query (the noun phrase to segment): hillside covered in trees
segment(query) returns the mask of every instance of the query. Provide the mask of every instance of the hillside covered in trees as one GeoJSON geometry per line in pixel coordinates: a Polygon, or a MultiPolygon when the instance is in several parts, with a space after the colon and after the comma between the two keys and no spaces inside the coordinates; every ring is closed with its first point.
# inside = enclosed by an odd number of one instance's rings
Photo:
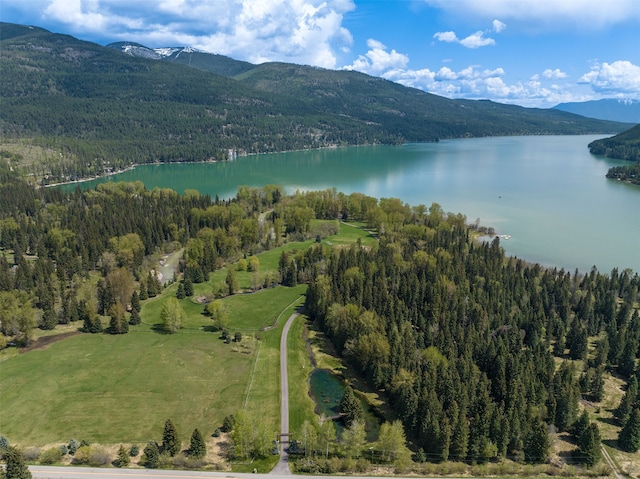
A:
{"type": "Polygon", "coordinates": [[[539,110],[484,101],[450,100],[357,72],[334,71],[281,63],[253,65],[214,55],[192,65],[128,55],[124,52],[33,27],[4,23],[0,25],[0,60],[3,66],[3,87],[0,93],[0,125],[3,141],[50,151],[45,162],[24,163],[14,156],[12,165],[24,173],[53,182],[91,176],[137,164],[155,162],[221,160],[235,154],[280,151],[340,145],[373,144],[396,144],[411,141],[435,141],[439,139],[502,135],[616,133],[624,129],[625,124],[589,119],[557,110],[539,110]]]}
{"type": "Polygon", "coordinates": [[[607,174],[607,178],[617,179],[635,184],[640,185],[640,124],[613,137],[594,141],[588,145],[592,154],[602,155],[613,158],[630,161],[635,164],[620,166],[611,168],[607,174]]]}

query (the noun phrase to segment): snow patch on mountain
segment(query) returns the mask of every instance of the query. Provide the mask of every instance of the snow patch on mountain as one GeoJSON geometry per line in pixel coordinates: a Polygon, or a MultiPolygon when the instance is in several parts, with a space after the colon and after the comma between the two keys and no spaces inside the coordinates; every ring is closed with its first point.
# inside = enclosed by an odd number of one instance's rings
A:
{"type": "Polygon", "coordinates": [[[154,53],[155,51],[159,56],[164,57],[169,57],[175,53],[181,50],[180,48],[173,48],[168,47],[164,48],[158,48],[154,49],[154,53]]]}
{"type": "Polygon", "coordinates": [[[157,54],[165,58],[173,56],[177,57],[182,53],[208,53],[201,50],[191,47],[167,47],[165,48],[159,48],[153,49],[157,54]]]}

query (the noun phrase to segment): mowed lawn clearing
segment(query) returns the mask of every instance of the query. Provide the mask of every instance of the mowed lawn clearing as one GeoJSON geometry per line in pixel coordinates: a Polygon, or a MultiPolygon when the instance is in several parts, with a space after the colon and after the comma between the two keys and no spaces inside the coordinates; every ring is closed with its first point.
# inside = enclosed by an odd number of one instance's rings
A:
{"type": "Polygon", "coordinates": [[[100,443],[145,442],[151,439],[160,440],[165,419],[171,418],[186,442],[191,431],[196,427],[210,435],[221,423],[225,415],[234,412],[234,399],[242,396],[252,367],[252,357],[232,350],[213,334],[202,332],[168,335],[156,333],[142,326],[125,335],[83,334],[53,344],[45,350],[37,350],[11,358],[1,363],[2,391],[0,398],[0,431],[12,441],[24,445],[40,445],[55,442],[67,442],[71,437],[100,443]]]}
{"type": "MultiPolygon", "coordinates": [[[[157,332],[162,303],[175,294],[175,284],[162,295],[143,303],[142,325],[133,327],[126,335],[82,334],[52,344],[47,348],[9,357],[0,362],[0,432],[12,442],[25,446],[67,442],[71,437],[100,443],[141,442],[161,439],[164,422],[170,417],[185,443],[196,426],[205,434],[210,434],[221,425],[224,417],[237,411],[244,403],[254,369],[261,373],[255,386],[257,391],[264,389],[260,382],[276,381],[279,389],[279,377],[263,375],[261,369],[272,370],[273,352],[266,348],[255,363],[258,348],[254,337],[245,337],[249,347],[221,342],[219,333],[206,328],[211,321],[202,314],[203,307],[187,299],[180,301],[188,316],[184,328],[174,335],[157,332]]],[[[251,330],[259,329],[263,324],[273,324],[281,312],[303,294],[305,286],[294,288],[277,287],[252,295],[230,296],[230,328],[252,336],[251,330]]],[[[279,390],[269,387],[271,399],[255,397],[257,402],[265,402],[262,414],[279,418],[279,390]]],[[[280,327],[267,333],[277,336],[280,327]]],[[[251,408],[261,409],[255,402],[251,408]]]]}

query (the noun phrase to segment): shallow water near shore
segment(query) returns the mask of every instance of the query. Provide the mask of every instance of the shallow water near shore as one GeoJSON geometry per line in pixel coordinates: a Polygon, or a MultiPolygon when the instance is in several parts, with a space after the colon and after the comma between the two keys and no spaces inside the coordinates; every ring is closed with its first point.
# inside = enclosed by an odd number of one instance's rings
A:
{"type": "Polygon", "coordinates": [[[376,197],[397,197],[412,205],[439,203],[445,211],[464,214],[470,223],[479,219],[481,224],[495,228],[497,233],[510,236],[500,242],[508,253],[540,264],[585,272],[595,265],[601,272],[609,272],[612,268],[640,270],[640,187],[605,179],[607,169],[625,162],[590,155],[587,144],[603,135],[580,136],[542,136],[485,138],[442,141],[438,143],[353,147],[249,156],[229,162],[140,166],[121,174],[76,185],[65,185],[64,189],[89,188],[106,181],[141,181],[149,188],[171,188],[181,192],[191,189],[222,198],[234,196],[239,186],[282,185],[287,192],[333,188],[346,193],[359,192],[376,197]]]}

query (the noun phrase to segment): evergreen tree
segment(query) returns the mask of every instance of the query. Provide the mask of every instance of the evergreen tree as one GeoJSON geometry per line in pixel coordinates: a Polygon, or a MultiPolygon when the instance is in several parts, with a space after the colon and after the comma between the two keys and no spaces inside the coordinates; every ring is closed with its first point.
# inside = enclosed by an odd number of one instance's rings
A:
{"type": "Polygon", "coordinates": [[[193,284],[190,278],[185,278],[184,281],[184,289],[185,297],[189,297],[193,296],[194,293],[193,288],[193,284]]]}
{"type": "Polygon", "coordinates": [[[129,321],[130,326],[131,325],[137,325],[141,324],[141,317],[139,312],[135,310],[132,310],[131,313],[129,321]]]}
{"type": "Polygon", "coordinates": [[[578,440],[586,429],[588,428],[589,424],[589,415],[585,409],[582,413],[574,423],[571,428],[571,432],[575,439],[578,440]]]}
{"type": "Polygon", "coordinates": [[[464,409],[460,408],[453,428],[450,447],[450,455],[453,460],[462,460],[467,457],[469,436],[469,424],[467,418],[464,413],[464,409]]]}
{"type": "Polygon", "coordinates": [[[99,333],[103,331],[103,327],[101,318],[100,318],[89,304],[89,303],[83,301],[80,306],[80,316],[83,321],[83,331],[90,333],[99,333]]]}
{"type": "Polygon", "coordinates": [[[364,418],[364,411],[361,403],[355,395],[353,390],[348,384],[344,392],[339,405],[341,414],[343,415],[344,423],[347,428],[351,427],[354,421],[358,421],[363,422],[364,418]]]}
{"type": "Polygon", "coordinates": [[[153,469],[158,467],[159,463],[159,459],[160,453],[157,445],[154,441],[150,441],[145,447],[143,451],[143,455],[141,459],[141,464],[148,468],[153,469]]]}
{"type": "Polygon", "coordinates": [[[618,442],[620,448],[628,452],[637,452],[640,448],[640,408],[635,408],[631,414],[629,419],[626,424],[619,433],[618,442]]]}
{"type": "Polygon", "coordinates": [[[635,376],[631,378],[628,384],[627,389],[618,407],[614,412],[614,414],[620,421],[623,426],[626,424],[631,414],[635,404],[638,399],[639,392],[638,381],[637,377],[635,376]]]}
{"type": "Polygon", "coordinates": [[[188,451],[190,456],[200,459],[206,455],[206,445],[204,440],[199,430],[196,428],[191,435],[190,446],[188,451]]]}
{"type": "Polygon", "coordinates": [[[117,467],[119,467],[119,468],[128,466],[130,463],[130,456],[128,452],[127,452],[122,444],[120,447],[117,454],[117,457],[113,464],[117,467]]]}
{"type": "Polygon", "coordinates": [[[234,416],[232,415],[228,415],[224,417],[223,423],[221,429],[222,432],[230,432],[233,430],[234,426],[234,416]]]}
{"type": "Polygon", "coordinates": [[[164,426],[162,446],[163,452],[167,452],[171,457],[175,456],[180,450],[181,445],[178,437],[176,429],[171,420],[167,419],[164,426]]]}
{"type": "Polygon", "coordinates": [[[178,288],[176,294],[176,298],[180,300],[184,299],[185,297],[185,292],[183,283],[179,283],[178,288]]]}
{"type": "Polygon", "coordinates": [[[635,369],[635,365],[636,355],[638,347],[636,338],[628,331],[626,335],[626,341],[619,360],[618,371],[623,375],[627,377],[631,377],[635,369]]]}
{"type": "Polygon", "coordinates": [[[597,424],[591,422],[584,431],[583,431],[578,439],[578,448],[579,454],[582,460],[588,467],[592,467],[600,461],[602,455],[601,448],[601,442],[599,430],[597,424]]]}
{"type": "Polygon", "coordinates": [[[137,291],[134,291],[131,298],[131,311],[133,312],[135,311],[139,313],[141,310],[140,296],[137,291]]]}
{"type": "Polygon", "coordinates": [[[541,419],[537,418],[534,422],[525,438],[524,445],[525,460],[530,463],[542,463],[546,462],[549,454],[550,442],[548,430],[547,426],[541,419]]]}
{"type": "Polygon", "coordinates": [[[2,479],[30,479],[32,476],[26,464],[23,454],[17,449],[15,447],[9,446],[4,452],[4,459],[6,464],[4,472],[2,474],[2,479]]]}
{"type": "Polygon", "coordinates": [[[58,323],[58,317],[55,312],[53,306],[49,306],[44,310],[40,325],[40,328],[46,330],[53,330],[58,323]]]}
{"type": "Polygon", "coordinates": [[[571,359],[577,360],[578,359],[585,359],[588,351],[588,334],[586,328],[576,319],[573,323],[569,336],[567,340],[571,359]]]}
{"type": "Polygon", "coordinates": [[[227,269],[227,273],[226,277],[225,282],[227,286],[227,291],[229,295],[233,295],[238,289],[238,282],[235,270],[230,266],[227,269]]]}

